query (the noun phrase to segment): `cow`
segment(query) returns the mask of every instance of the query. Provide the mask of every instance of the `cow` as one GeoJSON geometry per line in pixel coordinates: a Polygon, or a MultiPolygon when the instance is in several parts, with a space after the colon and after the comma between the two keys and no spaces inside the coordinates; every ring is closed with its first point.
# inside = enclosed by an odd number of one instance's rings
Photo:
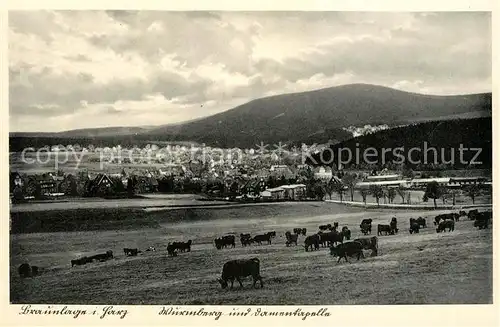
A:
{"type": "Polygon", "coordinates": [[[24,278],[31,277],[31,266],[27,263],[22,263],[18,268],[18,272],[21,278],[24,278]]]}
{"type": "MultiPolygon", "coordinates": [[[[184,251],[190,252],[191,250],[192,240],[188,240],[187,242],[173,242],[172,245],[181,252],[186,252],[184,251]]],[[[234,235],[233,238],[234,240],[234,235]]]]}
{"type": "Polygon", "coordinates": [[[330,230],[332,229],[332,225],[330,224],[326,224],[328,225],[321,225],[319,226],[319,230],[322,231],[330,230]]]}
{"type": "Polygon", "coordinates": [[[397,234],[398,230],[397,225],[397,218],[395,217],[394,216],[391,220],[390,225],[391,231],[391,235],[397,234]]]}
{"type": "Polygon", "coordinates": [[[252,276],[254,289],[258,280],[262,289],[263,287],[263,283],[262,278],[260,275],[260,261],[256,258],[251,259],[243,259],[227,261],[223,266],[221,278],[218,280],[224,290],[228,285],[228,281],[232,281],[231,282],[230,290],[233,288],[233,284],[235,279],[240,283],[240,287],[244,287],[241,281],[241,277],[252,276]]]}
{"type": "Polygon", "coordinates": [[[346,240],[350,240],[351,236],[351,231],[347,228],[349,227],[344,226],[342,229],[341,233],[344,239],[345,238],[346,240]]]}
{"type": "Polygon", "coordinates": [[[329,231],[331,232],[323,233],[318,233],[320,240],[320,244],[323,246],[328,246],[333,245],[337,243],[342,243],[344,238],[343,234],[336,231],[329,231]]]}
{"type": "Polygon", "coordinates": [[[467,215],[470,220],[475,220],[476,217],[479,213],[478,209],[473,209],[475,210],[470,210],[467,215]]]}
{"type": "Polygon", "coordinates": [[[426,219],[421,217],[420,217],[416,219],[416,223],[420,226],[419,227],[425,228],[427,227],[426,224],[426,219]]]}
{"type": "Polygon", "coordinates": [[[361,232],[365,235],[370,234],[371,234],[372,224],[372,219],[363,219],[360,225],[361,232]]]}
{"type": "Polygon", "coordinates": [[[123,248],[123,250],[126,256],[137,256],[139,252],[140,253],[142,252],[137,249],[138,248],[131,249],[133,248],[123,248]]]}
{"type": "Polygon", "coordinates": [[[337,231],[339,226],[339,223],[338,222],[334,222],[333,226],[332,227],[329,223],[330,227],[328,229],[331,231],[337,231]]]}
{"type": "Polygon", "coordinates": [[[475,218],[474,225],[474,227],[476,227],[479,229],[484,229],[488,228],[489,221],[491,220],[492,216],[492,212],[490,211],[485,211],[487,212],[482,212],[477,214],[475,218]]]}
{"type": "Polygon", "coordinates": [[[113,258],[113,252],[110,250],[109,250],[105,252],[107,253],[98,254],[90,257],[88,257],[89,262],[93,262],[95,260],[102,262],[106,261],[113,258]]]}
{"type": "Polygon", "coordinates": [[[410,218],[410,228],[409,230],[410,234],[415,233],[419,233],[420,226],[416,219],[412,218],[410,218]]]}
{"type": "Polygon", "coordinates": [[[342,258],[346,258],[345,259],[346,262],[350,262],[349,261],[347,257],[349,256],[353,256],[357,255],[357,260],[359,260],[362,256],[364,259],[363,246],[360,242],[354,241],[352,242],[348,242],[340,244],[337,246],[330,247],[330,254],[334,256],[338,256],[339,258],[340,259],[336,262],[339,263],[342,258]]]}
{"type": "Polygon", "coordinates": [[[298,234],[292,234],[292,233],[288,231],[285,233],[286,241],[286,245],[287,247],[291,245],[293,243],[297,246],[298,234]]]}
{"type": "Polygon", "coordinates": [[[242,246],[246,246],[251,244],[252,243],[252,239],[250,234],[245,234],[241,233],[240,236],[240,241],[242,246]]]}
{"type": "Polygon", "coordinates": [[[33,277],[38,275],[39,273],[39,267],[37,266],[31,266],[31,274],[33,277]]]}
{"type": "Polygon", "coordinates": [[[233,249],[235,246],[235,236],[233,235],[225,235],[220,238],[216,238],[214,241],[216,248],[220,250],[221,249],[226,247],[227,246],[231,246],[233,249]]]}
{"type": "Polygon", "coordinates": [[[367,250],[371,250],[372,252],[371,256],[377,256],[378,254],[378,240],[377,236],[374,236],[370,238],[359,238],[354,240],[354,242],[357,242],[363,245],[363,249],[367,250]]]}
{"type": "Polygon", "coordinates": [[[85,256],[80,258],[72,260],[71,261],[71,265],[72,267],[76,265],[85,265],[87,263],[92,262],[92,259],[88,257],[85,256]]]}
{"type": "Polygon", "coordinates": [[[377,233],[378,236],[381,236],[383,232],[386,235],[393,234],[393,231],[390,225],[388,225],[378,224],[377,233]]]}
{"type": "Polygon", "coordinates": [[[459,215],[456,213],[449,213],[447,214],[441,214],[436,216],[434,220],[434,225],[439,225],[440,221],[449,220],[447,219],[451,220],[458,221],[459,215]]]}
{"type": "Polygon", "coordinates": [[[274,237],[272,238],[276,237],[276,231],[270,231],[272,232],[267,232],[266,234],[271,236],[269,237],[274,237]]]}
{"type": "Polygon", "coordinates": [[[258,243],[256,244],[262,245],[262,242],[267,242],[269,245],[273,243],[272,242],[271,240],[273,236],[272,232],[267,232],[269,233],[258,235],[257,235],[253,238],[253,242],[258,243]]]}
{"type": "Polygon", "coordinates": [[[294,234],[300,235],[301,234],[305,236],[306,234],[306,230],[307,232],[306,228],[294,228],[293,230],[294,234]]]}
{"type": "Polygon", "coordinates": [[[308,248],[311,247],[311,250],[319,250],[320,238],[321,237],[317,234],[312,234],[314,235],[307,236],[305,240],[304,239],[305,251],[308,252],[308,248]],[[314,245],[314,249],[313,247],[314,245]]]}
{"type": "Polygon", "coordinates": [[[446,230],[447,227],[449,232],[450,232],[454,230],[455,223],[454,220],[444,220],[440,222],[436,230],[437,233],[443,232],[447,231],[446,230]]]}
{"type": "Polygon", "coordinates": [[[177,248],[173,245],[174,244],[168,243],[167,248],[167,252],[169,256],[173,257],[177,256],[177,251],[176,253],[177,248]]]}
{"type": "Polygon", "coordinates": [[[467,216],[467,215],[466,211],[462,210],[459,211],[459,216],[467,216]]]}

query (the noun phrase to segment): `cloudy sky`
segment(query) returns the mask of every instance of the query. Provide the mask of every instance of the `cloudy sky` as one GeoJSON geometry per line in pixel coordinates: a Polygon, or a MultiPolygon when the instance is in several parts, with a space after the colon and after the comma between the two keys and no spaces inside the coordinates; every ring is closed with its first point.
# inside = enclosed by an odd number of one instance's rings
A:
{"type": "Polygon", "coordinates": [[[264,12],[203,12],[119,11],[20,11],[9,13],[9,67],[10,131],[57,131],[81,128],[170,124],[209,115],[232,108],[253,99],[276,94],[310,90],[351,83],[373,83],[408,91],[431,94],[461,94],[491,91],[491,15],[479,12],[448,13],[264,12]]]}

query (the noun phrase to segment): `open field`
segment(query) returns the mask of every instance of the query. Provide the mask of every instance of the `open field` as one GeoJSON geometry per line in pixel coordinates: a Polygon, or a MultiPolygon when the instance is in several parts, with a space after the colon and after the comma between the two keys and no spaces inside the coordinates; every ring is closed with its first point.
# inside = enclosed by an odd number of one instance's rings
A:
{"type": "MultiPolygon", "coordinates": [[[[151,222],[140,228],[138,224],[112,230],[102,221],[99,230],[91,231],[14,234],[10,235],[10,301],[14,303],[117,304],[361,304],[428,304],[492,303],[492,229],[477,231],[472,222],[461,218],[454,232],[437,234],[431,220],[438,212],[368,211],[325,203],[295,203],[270,206],[238,208],[174,210],[148,213],[138,210],[116,210],[114,215],[105,210],[99,215],[94,212],[100,219],[115,219],[120,215],[125,221],[139,219],[140,223],[151,222]],[[388,223],[392,216],[398,217],[400,231],[399,235],[379,237],[379,256],[365,259],[337,264],[337,259],[331,257],[327,248],[312,252],[305,252],[302,246],[285,247],[283,232],[296,227],[306,227],[309,234],[316,232],[319,224],[338,222],[350,228],[354,238],[360,236],[359,221],[367,216],[374,219],[374,227],[378,223],[388,223]],[[261,273],[265,283],[263,289],[252,289],[250,279],[243,280],[244,289],[222,290],[216,280],[220,275],[223,263],[230,259],[258,257],[261,262],[261,273]],[[229,232],[248,232],[254,234],[276,229],[277,236],[272,245],[252,246],[244,248],[238,243],[235,249],[216,250],[212,243],[213,238],[229,232]],[[116,258],[103,263],[95,263],[71,268],[70,260],[83,255],[103,252],[112,249],[116,258]],[[192,253],[182,253],[173,258],[165,256],[168,241],[193,239],[192,253]],[[16,269],[23,261],[44,268],[41,276],[20,280],[16,269]],[[408,218],[426,216],[429,227],[414,235],[408,234],[408,218]],[[144,248],[155,245],[157,252],[146,252],[136,257],[125,257],[121,248],[144,248]]],[[[47,222],[67,219],[61,213],[38,218],[47,222]]],[[[79,210],[83,225],[91,226],[83,213],[87,210],[79,210]]],[[[299,244],[303,244],[304,236],[299,238],[299,244]]],[[[64,226],[54,222],[52,226],[64,226]]],[[[31,212],[41,216],[42,212],[31,212]]]]}

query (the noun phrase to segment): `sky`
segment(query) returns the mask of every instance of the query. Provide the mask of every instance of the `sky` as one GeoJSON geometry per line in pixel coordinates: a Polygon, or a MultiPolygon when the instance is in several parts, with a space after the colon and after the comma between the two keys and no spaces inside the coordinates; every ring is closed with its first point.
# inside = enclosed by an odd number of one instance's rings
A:
{"type": "Polygon", "coordinates": [[[279,94],[305,91],[353,83],[371,83],[417,93],[444,95],[492,92],[491,60],[491,14],[480,12],[385,13],[381,12],[213,12],[124,11],[10,11],[9,16],[8,47],[9,65],[9,131],[52,132],[83,128],[171,124],[207,116],[230,109],[254,99],[279,94]]]}

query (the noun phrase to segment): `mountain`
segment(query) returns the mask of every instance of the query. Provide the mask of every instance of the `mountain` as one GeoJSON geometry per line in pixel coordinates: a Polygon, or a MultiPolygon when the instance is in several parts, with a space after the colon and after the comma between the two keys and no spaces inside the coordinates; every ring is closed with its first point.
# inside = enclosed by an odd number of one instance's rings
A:
{"type": "Polygon", "coordinates": [[[390,162],[404,162],[408,167],[420,169],[432,169],[437,168],[444,163],[450,168],[492,168],[492,120],[490,116],[486,118],[461,119],[420,123],[384,130],[350,139],[331,146],[327,149],[313,155],[309,157],[307,163],[314,165],[338,166],[339,161],[346,168],[355,166],[366,168],[367,161],[378,161],[379,168],[390,162]],[[460,148],[463,148],[461,159],[460,148]],[[349,161],[349,152],[352,157],[349,161]],[[368,156],[363,155],[368,152],[368,156]]]}
{"type": "Polygon", "coordinates": [[[291,143],[311,142],[324,143],[331,139],[345,140],[353,136],[341,128],[351,126],[386,124],[393,126],[408,124],[418,121],[441,120],[455,118],[491,116],[491,93],[450,96],[440,96],[411,93],[380,86],[367,84],[352,84],[306,92],[278,95],[254,100],[219,114],[179,124],[147,128],[131,128],[126,134],[116,134],[120,132],[125,132],[127,128],[122,128],[117,131],[110,128],[97,132],[92,128],[89,133],[82,129],[78,134],[73,131],[57,133],[58,138],[81,136],[95,138],[126,135],[136,140],[189,141],[224,147],[252,147],[261,142],[272,144],[280,142],[291,143]]]}

